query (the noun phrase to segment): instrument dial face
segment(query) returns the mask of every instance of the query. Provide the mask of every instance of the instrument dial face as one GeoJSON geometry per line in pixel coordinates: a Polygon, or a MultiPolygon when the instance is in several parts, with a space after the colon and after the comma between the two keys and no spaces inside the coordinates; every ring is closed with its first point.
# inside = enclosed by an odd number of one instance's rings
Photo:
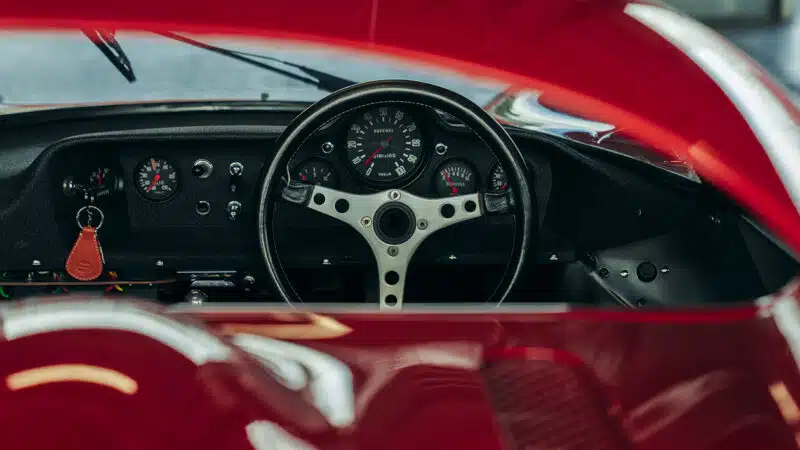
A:
{"type": "Polygon", "coordinates": [[[507,178],[506,174],[502,167],[498,163],[493,166],[490,172],[489,179],[490,187],[491,191],[496,192],[503,192],[508,189],[508,185],[507,178]]]}
{"type": "Polygon", "coordinates": [[[347,131],[346,152],[348,162],[357,174],[369,181],[380,183],[391,183],[400,181],[412,176],[423,161],[423,150],[422,133],[410,115],[404,110],[390,106],[382,106],[367,110],[352,123],[347,131]]]}
{"type": "Polygon", "coordinates": [[[474,170],[470,164],[461,160],[451,160],[443,163],[437,170],[435,177],[436,190],[439,197],[443,197],[470,194],[477,191],[477,176],[474,170]]]}
{"type": "Polygon", "coordinates": [[[91,171],[88,178],[89,187],[92,191],[96,199],[98,199],[112,195],[115,192],[121,190],[122,183],[120,179],[114,175],[112,170],[107,167],[99,167],[91,171]]]}
{"type": "Polygon", "coordinates": [[[337,177],[334,169],[331,163],[321,159],[311,159],[301,163],[295,167],[292,173],[293,178],[303,183],[319,185],[330,188],[335,188],[337,184],[337,177]]]}
{"type": "Polygon", "coordinates": [[[170,199],[177,193],[179,186],[179,181],[178,174],[174,165],[162,158],[154,157],[150,157],[137,165],[135,172],[135,184],[139,193],[148,200],[155,201],[166,201],[170,199]]]}

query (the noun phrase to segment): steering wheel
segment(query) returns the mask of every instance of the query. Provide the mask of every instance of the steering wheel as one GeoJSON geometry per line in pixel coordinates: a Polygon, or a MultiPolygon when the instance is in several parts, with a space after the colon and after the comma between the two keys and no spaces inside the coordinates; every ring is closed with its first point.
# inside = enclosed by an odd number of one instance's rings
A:
{"type": "Polygon", "coordinates": [[[378,266],[380,308],[396,310],[402,308],[407,269],[416,249],[431,234],[448,226],[485,215],[513,214],[515,218],[515,233],[511,256],[503,277],[488,302],[499,304],[506,299],[520,276],[531,244],[535,226],[536,206],[531,190],[528,171],[522,155],[504,128],[479,107],[461,95],[434,85],[408,81],[378,81],[359,84],[337,91],[306,109],[289,124],[276,143],[276,152],[262,180],[258,222],[261,251],[275,290],[289,305],[302,301],[290,283],[280,263],[277,252],[274,225],[276,203],[279,199],[298,204],[340,220],[358,231],[370,246],[378,266]],[[308,185],[291,181],[287,164],[309,137],[323,125],[353,110],[384,103],[424,105],[452,115],[473,131],[495,155],[508,178],[509,188],[503,193],[478,193],[442,198],[423,198],[400,189],[390,189],[365,195],[354,194],[316,185],[308,185]]]}

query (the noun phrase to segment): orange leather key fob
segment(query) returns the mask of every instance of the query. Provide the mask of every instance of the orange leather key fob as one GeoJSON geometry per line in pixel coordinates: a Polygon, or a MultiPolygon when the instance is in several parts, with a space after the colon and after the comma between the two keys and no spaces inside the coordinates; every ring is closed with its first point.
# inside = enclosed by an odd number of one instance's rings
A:
{"type": "Polygon", "coordinates": [[[69,275],[78,280],[83,281],[91,281],[97,279],[103,272],[104,261],[101,248],[97,236],[97,229],[89,226],[82,228],[78,237],[68,257],[66,264],[66,270],[69,275]]]}

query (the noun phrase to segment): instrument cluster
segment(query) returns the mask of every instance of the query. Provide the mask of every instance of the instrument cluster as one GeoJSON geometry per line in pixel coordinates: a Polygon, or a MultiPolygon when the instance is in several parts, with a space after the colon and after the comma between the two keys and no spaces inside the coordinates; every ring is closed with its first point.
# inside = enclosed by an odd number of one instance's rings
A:
{"type": "Polygon", "coordinates": [[[293,181],[347,190],[344,181],[351,181],[370,190],[376,190],[413,185],[418,186],[424,195],[442,197],[470,194],[480,191],[500,192],[508,188],[505,172],[488,150],[477,152],[473,151],[479,139],[462,139],[456,143],[447,144],[449,131],[434,111],[424,108],[408,107],[404,105],[386,104],[366,108],[344,117],[322,134],[330,139],[320,143],[319,148],[302,149],[290,164],[289,173],[293,181]]]}

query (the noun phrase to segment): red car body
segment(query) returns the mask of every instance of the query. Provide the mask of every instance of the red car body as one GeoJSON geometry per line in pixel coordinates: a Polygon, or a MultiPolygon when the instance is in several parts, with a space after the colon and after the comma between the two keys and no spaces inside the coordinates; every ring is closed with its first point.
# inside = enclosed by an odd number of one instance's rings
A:
{"type": "MultiPolygon", "coordinates": [[[[271,312],[262,308],[170,311],[167,318],[140,308],[116,305],[119,320],[103,322],[104,307],[80,303],[49,308],[29,306],[3,313],[0,353],[0,425],[3,448],[275,448],[398,449],[419,448],[620,449],[789,449],[798,447],[800,378],[796,357],[799,334],[796,284],[773,296],[736,309],[644,312],[572,311],[566,308],[510,313],[407,313],[403,314],[271,312]],[[271,376],[233,341],[178,323],[188,317],[204,321],[218,335],[249,335],[250,345],[264,344],[261,360],[285,377],[271,376]],[[182,351],[177,342],[197,344],[182,351]]],[[[254,0],[198,3],[186,0],[139,0],[134,3],[80,0],[71,2],[7,0],[0,9],[0,27],[97,27],[243,34],[322,43],[445,67],[546,92],[550,101],[588,117],[610,121],[653,148],[680,154],[704,177],[755,215],[792,250],[800,251],[800,224],[792,175],[798,150],[779,146],[796,137],[800,113],[770,76],[734,50],[725,58],[779,117],[754,117],[723,74],[682,46],[673,22],[656,23],[664,7],[622,0],[496,1],[345,0],[266,3],[254,0]],[[764,121],[791,126],[772,136],[764,121]]]]}

